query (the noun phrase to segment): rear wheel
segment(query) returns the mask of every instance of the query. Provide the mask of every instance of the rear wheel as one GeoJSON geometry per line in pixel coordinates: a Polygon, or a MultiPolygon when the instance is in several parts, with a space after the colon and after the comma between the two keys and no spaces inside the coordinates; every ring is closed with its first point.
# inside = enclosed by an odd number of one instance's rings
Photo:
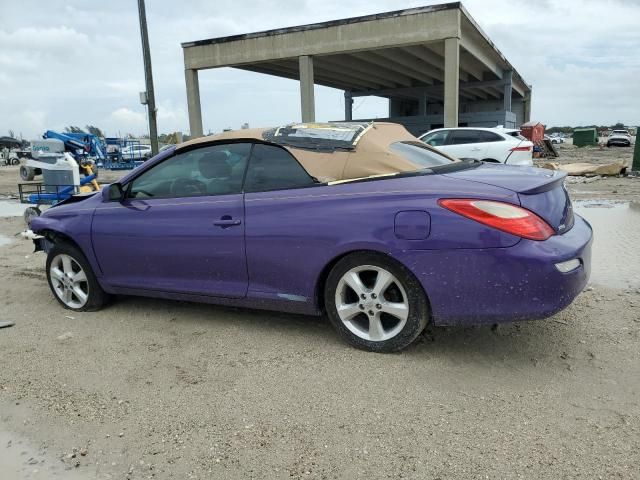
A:
{"type": "Polygon", "coordinates": [[[53,246],[48,255],[46,266],[48,283],[55,297],[61,305],[68,309],[76,311],[97,311],[108,301],[108,295],[101,288],[86,258],[78,248],[68,243],[60,243],[53,246]]]}
{"type": "Polygon", "coordinates": [[[430,314],[427,300],[420,284],[410,271],[397,262],[384,255],[370,252],[352,254],[339,261],[330,272],[325,287],[324,295],[327,314],[334,327],[347,341],[358,348],[379,352],[389,352],[401,350],[413,342],[426,326],[430,314]]]}

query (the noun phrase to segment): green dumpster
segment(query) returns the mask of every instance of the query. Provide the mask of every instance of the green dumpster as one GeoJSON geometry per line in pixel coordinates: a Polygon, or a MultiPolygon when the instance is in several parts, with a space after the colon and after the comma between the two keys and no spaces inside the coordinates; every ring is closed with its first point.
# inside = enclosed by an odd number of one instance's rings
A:
{"type": "Polygon", "coordinates": [[[636,133],[636,137],[632,167],[632,171],[636,172],[640,172],[640,145],[638,142],[638,137],[636,133]]]}
{"type": "Polygon", "coordinates": [[[581,128],[579,129],[574,129],[573,134],[573,144],[578,147],[598,145],[598,139],[597,130],[594,128],[581,128]]]}

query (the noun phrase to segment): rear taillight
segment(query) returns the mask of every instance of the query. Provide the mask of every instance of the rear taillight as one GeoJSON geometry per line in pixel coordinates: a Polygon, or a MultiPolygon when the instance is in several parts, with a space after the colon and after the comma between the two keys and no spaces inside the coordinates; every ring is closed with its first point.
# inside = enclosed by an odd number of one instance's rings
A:
{"type": "Polygon", "coordinates": [[[512,152],[527,152],[532,150],[532,146],[517,146],[519,147],[514,147],[509,150],[512,152]]]}
{"type": "Polygon", "coordinates": [[[440,199],[437,204],[447,209],[468,218],[510,234],[532,240],[545,240],[554,234],[553,229],[541,218],[529,210],[507,203],[495,201],[471,199],[440,199]]]}

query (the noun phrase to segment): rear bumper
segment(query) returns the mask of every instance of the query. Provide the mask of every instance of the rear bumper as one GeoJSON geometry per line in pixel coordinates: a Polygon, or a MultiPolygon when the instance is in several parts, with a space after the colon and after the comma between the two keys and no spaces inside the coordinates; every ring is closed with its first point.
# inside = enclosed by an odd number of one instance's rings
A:
{"type": "Polygon", "coordinates": [[[554,236],[543,242],[524,240],[509,248],[441,250],[437,251],[405,251],[398,258],[413,271],[423,286],[430,300],[434,324],[438,325],[489,324],[547,318],[568,306],[585,287],[590,276],[592,232],[590,225],[576,214],[574,227],[568,233],[554,236]],[[578,259],[581,265],[567,273],[561,273],[555,264],[578,259]]]}

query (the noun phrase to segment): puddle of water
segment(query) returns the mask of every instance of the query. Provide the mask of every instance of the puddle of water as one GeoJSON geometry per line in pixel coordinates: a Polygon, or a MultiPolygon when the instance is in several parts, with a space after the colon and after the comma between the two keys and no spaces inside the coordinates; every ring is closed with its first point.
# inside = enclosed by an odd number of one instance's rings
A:
{"type": "Polygon", "coordinates": [[[24,211],[29,205],[22,204],[18,201],[14,200],[0,200],[0,217],[16,217],[23,216],[24,211]]]}
{"type": "Polygon", "coordinates": [[[8,237],[4,235],[0,234],[0,246],[9,245],[7,244],[11,243],[11,239],[8,237]]]}
{"type": "Polygon", "coordinates": [[[636,287],[640,285],[640,203],[630,202],[621,203],[604,200],[600,201],[574,201],[574,210],[592,225],[594,232],[594,240],[592,250],[592,264],[591,283],[616,288],[636,287]]]}
{"type": "Polygon", "coordinates": [[[16,435],[0,430],[0,478],[23,480],[47,480],[51,479],[72,480],[80,480],[92,477],[86,476],[86,471],[82,473],[76,470],[71,470],[61,461],[53,457],[44,449],[36,449],[27,441],[16,435]]]}

